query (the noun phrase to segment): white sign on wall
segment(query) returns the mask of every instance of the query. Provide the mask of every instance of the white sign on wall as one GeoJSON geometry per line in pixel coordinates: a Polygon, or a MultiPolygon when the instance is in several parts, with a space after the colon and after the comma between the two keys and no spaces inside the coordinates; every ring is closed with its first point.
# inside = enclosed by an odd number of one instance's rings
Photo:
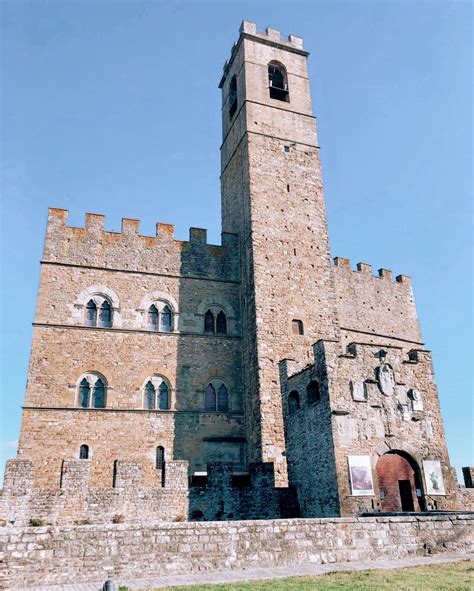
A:
{"type": "Polygon", "coordinates": [[[445,495],[445,491],[443,478],[441,468],[440,462],[431,460],[423,460],[423,469],[425,478],[426,486],[426,494],[431,495],[445,495]]]}
{"type": "Polygon", "coordinates": [[[374,496],[374,490],[370,456],[348,456],[348,460],[350,476],[351,490],[352,495],[357,496],[374,496]]]}

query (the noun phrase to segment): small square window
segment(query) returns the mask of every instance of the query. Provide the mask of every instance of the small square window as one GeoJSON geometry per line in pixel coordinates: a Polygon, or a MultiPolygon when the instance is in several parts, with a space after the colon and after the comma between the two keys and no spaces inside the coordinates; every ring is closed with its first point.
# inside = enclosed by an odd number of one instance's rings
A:
{"type": "Polygon", "coordinates": [[[283,152],[285,153],[289,153],[290,151],[290,147],[288,146],[284,146],[283,148],[283,152]]]}

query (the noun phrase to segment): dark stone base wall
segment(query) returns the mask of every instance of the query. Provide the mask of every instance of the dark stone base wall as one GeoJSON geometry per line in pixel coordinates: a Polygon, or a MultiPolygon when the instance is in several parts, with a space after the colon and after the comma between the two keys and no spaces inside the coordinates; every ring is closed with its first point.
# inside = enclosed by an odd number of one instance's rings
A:
{"type": "Polygon", "coordinates": [[[470,552],[474,550],[474,515],[449,515],[290,520],[190,523],[154,523],[147,520],[134,524],[20,528],[0,528],[0,546],[2,554],[5,589],[26,589],[33,586],[73,583],[101,583],[109,577],[120,583],[128,579],[217,570],[246,569],[276,566],[291,566],[300,564],[372,560],[441,553],[470,552]]]}

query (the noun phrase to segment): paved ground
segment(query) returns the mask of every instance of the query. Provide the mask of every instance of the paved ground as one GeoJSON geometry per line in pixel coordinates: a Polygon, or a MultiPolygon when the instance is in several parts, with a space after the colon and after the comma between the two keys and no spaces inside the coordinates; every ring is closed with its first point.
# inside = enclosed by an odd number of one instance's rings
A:
{"type": "MultiPolygon", "coordinates": [[[[314,576],[332,572],[354,570],[381,569],[387,569],[448,562],[459,560],[474,560],[474,554],[442,554],[433,556],[404,558],[393,560],[380,560],[374,561],[321,564],[310,564],[288,567],[263,568],[254,570],[241,570],[218,572],[205,572],[186,575],[160,576],[150,579],[130,579],[116,580],[117,588],[120,584],[134,590],[156,589],[175,586],[212,583],[230,583],[246,581],[283,578],[291,576],[314,576]]],[[[47,586],[28,588],[28,591],[100,591],[104,581],[94,583],[47,586]]],[[[26,591],[25,588],[10,588],[10,591],[26,591]]]]}

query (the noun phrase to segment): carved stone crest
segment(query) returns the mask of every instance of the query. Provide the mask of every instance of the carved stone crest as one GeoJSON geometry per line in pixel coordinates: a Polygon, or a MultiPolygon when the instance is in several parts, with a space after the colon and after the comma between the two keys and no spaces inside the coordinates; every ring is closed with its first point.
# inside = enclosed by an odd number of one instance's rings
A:
{"type": "Polygon", "coordinates": [[[377,378],[380,390],[386,396],[392,396],[394,392],[395,386],[395,380],[393,371],[390,365],[386,363],[382,363],[377,369],[377,378]]]}
{"type": "Polygon", "coordinates": [[[412,407],[413,411],[423,411],[423,403],[421,394],[418,390],[414,389],[410,389],[409,396],[412,402],[412,407]]]}
{"type": "Polygon", "coordinates": [[[367,400],[366,391],[365,393],[364,383],[361,381],[357,381],[355,382],[351,381],[350,386],[352,397],[354,401],[359,401],[364,402],[367,400]]]}

